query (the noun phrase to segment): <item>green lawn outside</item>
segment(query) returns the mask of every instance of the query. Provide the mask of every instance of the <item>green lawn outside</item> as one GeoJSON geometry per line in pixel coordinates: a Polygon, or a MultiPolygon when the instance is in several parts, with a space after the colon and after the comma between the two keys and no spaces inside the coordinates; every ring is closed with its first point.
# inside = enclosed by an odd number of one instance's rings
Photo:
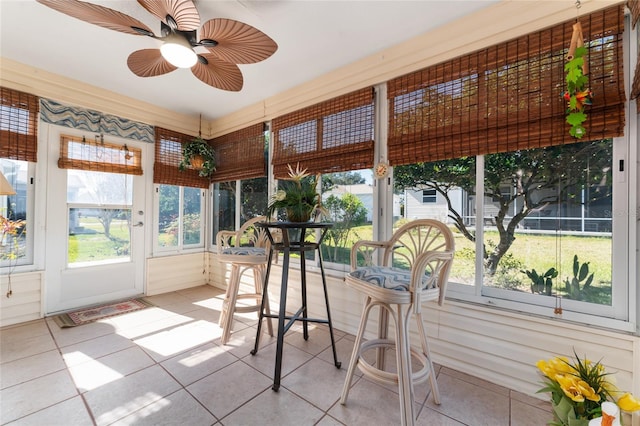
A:
{"type": "Polygon", "coordinates": [[[110,231],[110,239],[105,236],[103,225],[94,217],[82,217],[79,226],[86,232],[69,235],[68,260],[70,264],[81,262],[95,262],[128,257],[130,244],[129,226],[126,220],[115,219],[111,222],[110,231]]]}
{"type": "MultiPolygon", "coordinates": [[[[563,235],[559,240],[553,235],[526,233],[519,233],[506,255],[502,259],[495,277],[485,277],[483,284],[518,291],[531,292],[531,281],[523,271],[535,269],[540,275],[553,266],[560,272],[554,283],[554,293],[558,292],[564,296],[564,281],[573,279],[573,258],[577,253],[579,263],[589,262],[589,274],[595,273],[592,285],[597,293],[594,297],[596,303],[610,303],[610,293],[612,269],[612,250],[610,237],[563,235]],[[556,264],[556,257],[561,261],[556,264]]],[[[467,239],[458,231],[452,228],[455,237],[456,253],[451,274],[451,281],[472,285],[475,277],[475,244],[467,239]]],[[[323,247],[323,256],[325,260],[349,264],[349,249],[357,239],[372,239],[372,225],[366,225],[352,228],[346,248],[332,246],[325,240],[323,247]]],[[[484,241],[489,249],[500,239],[497,231],[485,230],[484,241]]]]}
{"type": "MultiPolygon", "coordinates": [[[[598,303],[610,303],[610,296],[612,261],[611,237],[563,235],[561,240],[552,235],[522,233],[516,235],[516,239],[507,254],[502,260],[495,276],[484,278],[484,285],[505,288],[517,291],[530,292],[531,281],[522,270],[535,270],[540,274],[552,267],[559,269],[559,275],[554,282],[554,294],[558,292],[563,295],[564,281],[573,277],[573,257],[576,253],[580,263],[589,262],[589,274],[594,273],[593,287],[599,292],[596,297],[598,303]],[[555,258],[559,258],[560,262],[556,264],[555,258]]],[[[105,237],[103,225],[95,218],[88,217],[82,218],[81,225],[88,232],[69,236],[69,263],[105,260],[129,256],[129,230],[126,220],[113,220],[111,227],[111,239],[105,237]]],[[[451,281],[472,285],[475,275],[475,245],[453,228],[456,246],[456,253],[451,274],[451,281]]],[[[365,225],[352,228],[346,247],[333,247],[328,237],[323,243],[322,250],[325,261],[348,264],[350,248],[357,240],[372,239],[372,225],[365,225]]],[[[497,231],[485,230],[484,236],[487,247],[491,247],[499,240],[497,231]]],[[[166,242],[173,236],[165,234],[166,242]]]]}

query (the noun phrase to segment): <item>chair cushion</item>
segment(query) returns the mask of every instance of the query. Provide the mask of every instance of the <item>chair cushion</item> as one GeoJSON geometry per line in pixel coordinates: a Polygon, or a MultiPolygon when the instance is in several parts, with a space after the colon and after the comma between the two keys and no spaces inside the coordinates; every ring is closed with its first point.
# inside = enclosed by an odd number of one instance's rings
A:
{"type": "MultiPolygon", "coordinates": [[[[400,291],[409,291],[411,276],[411,271],[393,267],[371,266],[366,267],[360,267],[350,273],[351,276],[358,279],[379,287],[400,291]]],[[[429,275],[425,274],[422,287],[426,286],[429,276],[429,275]]]]}
{"type": "Polygon", "coordinates": [[[265,248],[261,247],[245,246],[247,247],[229,247],[222,250],[222,254],[231,255],[242,255],[255,256],[266,255],[265,248]]]}

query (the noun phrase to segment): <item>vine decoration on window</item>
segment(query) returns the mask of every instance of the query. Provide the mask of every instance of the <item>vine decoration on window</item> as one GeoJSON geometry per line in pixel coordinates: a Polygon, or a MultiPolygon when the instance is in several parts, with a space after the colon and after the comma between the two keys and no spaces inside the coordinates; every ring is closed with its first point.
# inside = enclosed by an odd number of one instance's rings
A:
{"type": "Polygon", "coordinates": [[[592,104],[592,93],[588,87],[588,67],[586,57],[587,50],[583,44],[583,37],[580,21],[573,25],[573,31],[571,43],[567,56],[568,61],[565,65],[567,91],[562,95],[567,102],[567,109],[566,122],[571,125],[569,132],[571,136],[580,139],[586,134],[586,130],[583,125],[587,118],[585,111],[585,106],[592,104]]]}

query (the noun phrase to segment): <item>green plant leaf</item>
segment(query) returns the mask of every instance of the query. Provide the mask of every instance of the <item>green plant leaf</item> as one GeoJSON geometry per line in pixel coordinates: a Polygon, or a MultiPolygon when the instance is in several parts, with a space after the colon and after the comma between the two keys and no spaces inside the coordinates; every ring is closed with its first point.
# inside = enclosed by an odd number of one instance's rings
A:
{"type": "MultiPolygon", "coordinates": [[[[580,281],[584,280],[587,276],[589,272],[588,262],[584,262],[586,263],[583,263],[579,270],[579,274],[577,276],[579,281],[580,281]]],[[[575,272],[575,267],[574,269],[574,274],[575,272]]]]}
{"type": "Polygon", "coordinates": [[[582,58],[587,52],[587,48],[584,46],[579,46],[581,47],[577,47],[574,53],[574,58],[582,58]]]}
{"type": "MultiPolygon", "coordinates": [[[[581,67],[582,67],[582,59],[580,59],[579,62],[579,66],[576,65],[568,67],[567,72],[566,79],[567,83],[572,82],[577,84],[578,81],[583,75],[581,67]]],[[[578,60],[574,60],[570,62],[574,62],[578,60]]]]}
{"type": "Polygon", "coordinates": [[[581,138],[585,135],[586,131],[586,130],[583,126],[579,125],[574,125],[569,131],[570,135],[576,138],[581,138]]]}
{"type": "Polygon", "coordinates": [[[582,138],[585,134],[587,130],[581,125],[586,119],[586,114],[584,114],[582,104],[579,104],[576,95],[585,91],[588,83],[588,77],[583,74],[583,66],[585,62],[584,56],[587,52],[586,48],[583,46],[576,49],[573,58],[565,64],[564,69],[566,74],[565,79],[567,86],[567,92],[569,96],[567,115],[566,121],[572,126],[569,131],[570,135],[576,138],[582,138]]]}
{"type": "Polygon", "coordinates": [[[573,112],[569,114],[568,114],[566,119],[567,123],[568,123],[573,126],[578,126],[582,124],[586,119],[587,117],[585,113],[583,112],[573,112]]]}

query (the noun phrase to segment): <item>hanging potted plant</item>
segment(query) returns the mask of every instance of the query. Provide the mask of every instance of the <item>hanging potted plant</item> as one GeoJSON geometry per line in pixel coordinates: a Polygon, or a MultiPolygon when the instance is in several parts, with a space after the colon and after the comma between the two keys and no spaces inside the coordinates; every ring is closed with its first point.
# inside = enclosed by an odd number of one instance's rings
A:
{"type": "Polygon", "coordinates": [[[182,155],[183,157],[179,165],[179,170],[183,171],[189,168],[194,169],[199,171],[199,176],[204,177],[208,177],[216,170],[215,157],[215,153],[212,147],[204,140],[201,137],[197,137],[183,146],[182,155]]]}

